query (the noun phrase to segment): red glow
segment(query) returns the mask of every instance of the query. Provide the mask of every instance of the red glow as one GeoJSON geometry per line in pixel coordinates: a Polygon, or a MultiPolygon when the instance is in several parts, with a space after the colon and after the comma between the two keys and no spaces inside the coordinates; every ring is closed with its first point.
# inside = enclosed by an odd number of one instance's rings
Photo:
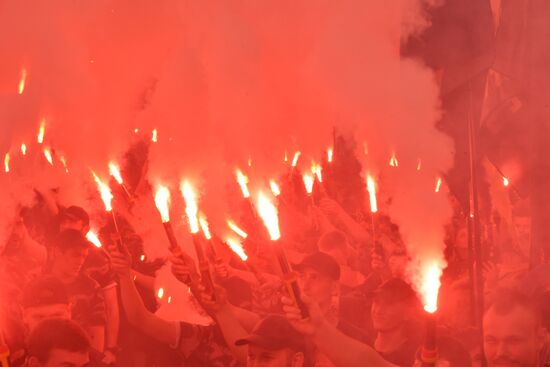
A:
{"type": "Polygon", "coordinates": [[[37,141],[40,145],[41,144],[45,141],[44,140],[46,125],[46,120],[44,119],[42,119],[40,124],[39,131],[37,137],[37,141]]]}
{"type": "Polygon", "coordinates": [[[322,168],[320,164],[313,162],[312,161],[312,165],[311,169],[312,173],[316,176],[318,181],[321,183],[323,182],[322,173],[322,168]]]}
{"type": "Polygon", "coordinates": [[[242,170],[237,169],[236,172],[237,181],[241,189],[244,198],[248,198],[250,197],[250,193],[247,185],[249,181],[247,176],[243,174],[242,170]]]}
{"type": "Polygon", "coordinates": [[[10,154],[8,153],[6,153],[4,159],[4,164],[5,172],[8,173],[10,172],[10,154]]]}
{"type": "Polygon", "coordinates": [[[121,175],[119,167],[114,163],[112,162],[110,162],[108,166],[109,166],[109,170],[110,174],[115,180],[118,184],[122,185],[123,183],[123,179],[121,175]]]}
{"type": "Polygon", "coordinates": [[[503,178],[503,185],[506,187],[508,187],[510,183],[508,178],[504,177],[503,178]]]}
{"type": "Polygon", "coordinates": [[[189,220],[190,230],[192,234],[198,233],[200,229],[198,217],[198,208],[197,199],[195,191],[189,182],[185,181],[180,184],[180,189],[186,205],[185,211],[189,220]]]}
{"type": "Polygon", "coordinates": [[[314,182],[314,177],[311,175],[307,173],[303,174],[303,180],[306,191],[308,194],[312,194],[314,182]]]}
{"type": "Polygon", "coordinates": [[[440,278],[442,274],[442,268],[437,264],[433,263],[428,266],[422,270],[422,281],[420,291],[422,298],[424,306],[424,310],[429,313],[435,313],[437,310],[438,293],[441,285],[440,278]]]}
{"type": "Polygon", "coordinates": [[[442,180],[441,177],[439,177],[436,184],[435,192],[438,193],[440,190],[442,184],[442,180]]]}
{"type": "Polygon", "coordinates": [[[420,171],[422,166],[422,162],[421,159],[418,159],[417,167],[417,171],[420,171]]]}
{"type": "Polygon", "coordinates": [[[112,202],[113,196],[109,187],[109,186],[99,179],[99,177],[92,170],[92,174],[96,183],[98,187],[98,190],[104,203],[105,208],[107,212],[111,212],[112,210],[112,202]]]}
{"type": "Polygon", "coordinates": [[[50,148],[46,147],[45,147],[43,151],[45,157],[49,164],[53,166],[53,161],[52,154],[50,148]]]}
{"type": "Polygon", "coordinates": [[[162,299],[164,296],[164,290],[163,288],[159,288],[157,293],[157,297],[160,299],[162,299]]]}
{"type": "Polygon", "coordinates": [[[270,188],[272,192],[275,197],[278,197],[281,193],[279,186],[274,180],[270,180],[270,188]]]}
{"type": "Polygon", "coordinates": [[[27,152],[27,147],[25,143],[22,143],[21,147],[21,151],[22,155],[24,155],[25,156],[27,152]]]}
{"type": "Polygon", "coordinates": [[[271,240],[275,241],[280,239],[281,235],[280,231],[279,226],[278,214],[277,209],[269,199],[264,194],[260,192],[258,196],[257,204],[257,208],[258,212],[264,223],[270,235],[271,240]]]}
{"type": "Polygon", "coordinates": [[[88,241],[92,243],[95,247],[100,248],[102,247],[102,245],[95,231],[91,230],[87,233],[86,237],[88,241]]]}
{"type": "Polygon", "coordinates": [[[376,192],[376,185],[374,180],[372,176],[368,174],[367,179],[367,188],[369,195],[371,213],[376,213],[378,210],[376,192]]]}
{"type": "Polygon", "coordinates": [[[296,167],[301,154],[301,153],[302,152],[298,151],[296,152],[295,152],[292,162],[291,166],[294,167],[296,167]]]}
{"type": "Polygon", "coordinates": [[[205,217],[201,215],[200,217],[199,215],[199,220],[200,226],[204,235],[207,240],[211,240],[212,239],[212,235],[211,235],[208,222],[205,217]]]}
{"type": "Polygon", "coordinates": [[[333,148],[329,148],[327,151],[327,160],[330,164],[333,160],[333,148]]]}
{"type": "Polygon", "coordinates": [[[243,248],[240,242],[233,238],[227,238],[226,241],[227,244],[230,248],[243,262],[247,261],[248,257],[243,248]]]}
{"type": "Polygon", "coordinates": [[[18,87],[18,94],[21,95],[23,94],[25,87],[27,76],[27,72],[25,68],[22,68],[21,73],[20,79],[18,87]]]}
{"type": "Polygon", "coordinates": [[[399,165],[395,152],[393,152],[391,157],[390,160],[389,165],[392,167],[398,167],[399,165]]]}
{"type": "Polygon", "coordinates": [[[69,172],[66,160],[64,156],[60,156],[60,158],[59,159],[62,164],[64,168],[66,173],[70,173],[69,172]]]}
{"type": "Polygon", "coordinates": [[[170,204],[170,192],[168,188],[162,185],[159,185],[155,194],[155,204],[161,215],[161,219],[164,224],[170,221],[169,202],[170,204]]]}
{"type": "Polygon", "coordinates": [[[158,133],[157,129],[154,129],[152,132],[152,142],[157,143],[158,141],[158,133]]]}

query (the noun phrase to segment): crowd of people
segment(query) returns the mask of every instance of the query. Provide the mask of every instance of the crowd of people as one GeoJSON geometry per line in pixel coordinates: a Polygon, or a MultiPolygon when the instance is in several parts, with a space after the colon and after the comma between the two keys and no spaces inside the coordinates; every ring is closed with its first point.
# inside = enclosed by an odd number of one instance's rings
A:
{"type": "MultiPolygon", "coordinates": [[[[529,214],[518,205],[510,222],[503,225],[512,236],[492,235],[491,252],[484,267],[484,310],[479,310],[474,299],[467,222],[457,203],[455,219],[447,227],[446,251],[448,266],[444,271],[437,312],[436,351],[428,361],[423,354],[426,338],[426,314],[405,273],[409,259],[397,226],[385,213],[378,213],[375,236],[367,204],[354,190],[353,180],[336,170],[326,170],[327,188],[317,187],[312,197],[306,194],[298,171],[291,170],[282,177],[282,192],[278,202],[285,251],[294,271],[283,275],[258,218],[250,213],[248,202],[240,206],[240,226],[250,233],[243,246],[249,257],[246,265],[220,241],[205,247],[213,286],[209,288],[193,256],[187,254],[143,261],[144,243],[132,226],[131,210],[120,210],[116,228],[107,214],[100,235],[102,247],[93,246],[85,237],[90,229],[90,213],[78,206],[62,206],[50,192],[36,192],[35,204],[18,212],[19,220],[1,254],[2,278],[2,338],[10,353],[10,366],[51,367],[118,366],[124,367],[217,366],[319,367],[388,366],[502,366],[535,367],[550,366],[550,339],[545,332],[550,325],[550,263],[542,252],[535,267],[530,262],[529,214]],[[157,315],[158,305],[154,279],[163,266],[170,266],[173,276],[188,287],[197,306],[212,319],[209,325],[169,321],[157,315]],[[288,283],[297,280],[306,317],[288,289],[288,283]]],[[[125,174],[140,176],[141,194],[152,191],[142,179],[144,169],[133,167],[130,159],[125,174]]],[[[163,247],[166,239],[158,238],[163,247]]]]}

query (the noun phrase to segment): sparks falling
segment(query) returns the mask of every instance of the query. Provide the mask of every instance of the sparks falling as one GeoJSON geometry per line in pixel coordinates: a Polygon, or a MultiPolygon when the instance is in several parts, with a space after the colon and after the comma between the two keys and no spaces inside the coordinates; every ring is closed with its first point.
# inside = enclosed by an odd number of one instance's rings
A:
{"type": "Polygon", "coordinates": [[[265,226],[269,233],[272,241],[276,241],[280,239],[281,235],[279,225],[278,213],[277,209],[271,201],[264,194],[260,192],[258,196],[257,203],[257,209],[259,214],[263,221],[265,226]]]}
{"type": "Polygon", "coordinates": [[[44,119],[43,118],[40,124],[39,131],[37,137],[37,141],[40,145],[41,144],[45,141],[44,140],[46,125],[46,120],[44,119]]]}
{"type": "Polygon", "coordinates": [[[161,219],[164,224],[170,221],[169,205],[170,201],[170,192],[168,188],[164,186],[159,185],[155,194],[155,204],[161,215],[161,219]]]}
{"type": "Polygon", "coordinates": [[[278,185],[274,180],[270,180],[270,188],[272,192],[275,197],[278,197],[281,193],[280,189],[278,185]]]}
{"type": "Polygon", "coordinates": [[[102,247],[102,245],[95,231],[90,230],[87,234],[86,237],[88,241],[92,243],[95,247],[100,248],[102,247]]]}
{"type": "Polygon", "coordinates": [[[92,174],[96,183],[103,202],[106,210],[107,212],[111,212],[112,210],[112,204],[113,196],[109,187],[109,186],[99,179],[99,177],[92,170],[92,174]]]}
{"type": "Polygon", "coordinates": [[[237,169],[236,171],[236,175],[237,181],[241,189],[244,198],[248,198],[250,197],[250,193],[247,185],[249,181],[247,176],[243,174],[242,170],[237,169]]]}
{"type": "Polygon", "coordinates": [[[23,94],[25,88],[27,76],[27,72],[25,68],[22,68],[21,72],[20,79],[18,87],[18,94],[21,95],[23,94]]]}
{"type": "Polygon", "coordinates": [[[236,225],[233,221],[229,220],[227,220],[227,224],[230,229],[242,238],[245,239],[248,237],[248,234],[243,230],[236,225]]]}
{"type": "Polygon", "coordinates": [[[371,213],[376,213],[378,210],[377,204],[376,189],[376,185],[374,180],[372,176],[368,174],[367,179],[367,188],[369,195],[371,213]]]}
{"type": "Polygon", "coordinates": [[[110,162],[108,166],[109,168],[110,175],[114,178],[117,183],[121,185],[123,184],[123,181],[119,167],[114,163],[112,162],[110,162]]]}
{"type": "Polygon", "coordinates": [[[191,233],[194,234],[198,233],[200,229],[198,218],[198,207],[196,194],[193,188],[189,182],[185,181],[180,184],[180,189],[186,205],[185,211],[188,218],[191,233]]]}
{"type": "Polygon", "coordinates": [[[230,248],[243,262],[247,261],[248,257],[243,248],[240,242],[233,238],[227,238],[226,241],[227,244],[230,248]]]}

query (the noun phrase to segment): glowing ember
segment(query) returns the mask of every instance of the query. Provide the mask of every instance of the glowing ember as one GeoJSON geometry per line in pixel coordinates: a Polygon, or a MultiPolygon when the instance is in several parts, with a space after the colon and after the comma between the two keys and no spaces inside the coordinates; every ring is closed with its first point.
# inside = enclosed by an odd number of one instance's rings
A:
{"type": "Polygon", "coordinates": [[[508,178],[504,177],[503,178],[503,184],[505,187],[509,186],[510,183],[508,178]]]}
{"type": "Polygon", "coordinates": [[[440,280],[442,273],[442,269],[436,264],[432,264],[428,267],[427,267],[422,275],[422,282],[420,290],[421,295],[424,306],[424,310],[429,313],[433,313],[437,311],[437,303],[439,290],[441,285],[440,280]]]}
{"type": "Polygon", "coordinates": [[[201,215],[199,218],[199,220],[200,226],[204,235],[207,240],[211,240],[212,238],[209,228],[209,225],[206,219],[206,218],[201,215]]]}
{"type": "Polygon", "coordinates": [[[25,156],[27,152],[27,147],[25,143],[24,142],[21,146],[21,151],[22,155],[24,155],[25,156]]]}
{"type": "Polygon", "coordinates": [[[369,199],[370,203],[371,213],[375,213],[378,211],[376,193],[376,185],[374,180],[372,176],[368,175],[367,178],[367,189],[369,193],[369,199]]]}
{"type": "Polygon", "coordinates": [[[272,192],[275,197],[279,196],[281,193],[280,189],[278,185],[274,180],[270,180],[270,187],[272,192]]]}
{"type": "Polygon", "coordinates": [[[190,230],[193,235],[199,232],[198,209],[197,200],[195,192],[193,187],[186,181],[181,183],[180,189],[186,205],[185,211],[189,220],[190,230]]]}
{"type": "Polygon", "coordinates": [[[102,247],[102,245],[97,235],[94,231],[90,230],[87,234],[86,237],[88,241],[92,243],[95,247],[100,248],[102,247]]]}
{"type": "Polygon", "coordinates": [[[314,181],[315,181],[313,176],[309,174],[305,173],[304,175],[303,173],[303,180],[306,191],[309,194],[311,194],[313,190],[314,181]]]}
{"type": "Polygon", "coordinates": [[[333,148],[329,148],[327,151],[327,160],[330,164],[333,160],[333,152],[334,154],[333,148]]]}
{"type": "Polygon", "coordinates": [[[437,193],[439,192],[441,187],[442,181],[441,177],[439,177],[436,184],[435,191],[437,193]]]}
{"type": "Polygon", "coordinates": [[[243,261],[247,261],[248,257],[243,248],[240,242],[232,238],[227,238],[226,241],[227,244],[234,253],[243,261]]]}
{"type": "Polygon", "coordinates": [[[140,256],[140,261],[143,261],[141,262],[145,261],[146,256],[143,254],[140,256]]]}
{"type": "Polygon", "coordinates": [[[172,296],[169,296],[167,300],[168,303],[171,303],[172,299],[172,296]]]}
{"type": "Polygon", "coordinates": [[[139,131],[139,129],[137,128],[136,129],[135,127],[134,132],[136,135],[139,131]]]}
{"type": "Polygon", "coordinates": [[[46,120],[44,119],[42,119],[37,137],[37,142],[40,144],[42,144],[44,140],[46,124],[46,120]]]}
{"type": "Polygon", "coordinates": [[[227,223],[230,229],[236,233],[238,235],[244,239],[245,239],[249,236],[248,235],[245,231],[238,227],[235,223],[230,220],[227,220],[227,223]]]}
{"type": "Polygon", "coordinates": [[[18,89],[18,93],[19,95],[23,94],[25,87],[26,80],[27,76],[27,72],[25,68],[22,68],[21,73],[18,89]]]}
{"type": "Polygon", "coordinates": [[[249,157],[247,163],[249,167],[252,167],[252,159],[253,158],[249,157]]]}
{"type": "Polygon", "coordinates": [[[257,208],[258,212],[264,223],[270,235],[271,240],[275,241],[281,238],[277,208],[273,204],[264,194],[260,192],[258,196],[257,204],[257,208]]]}
{"type": "Polygon", "coordinates": [[[64,156],[60,156],[60,158],[59,159],[62,164],[64,168],[66,173],[70,173],[69,172],[66,160],[64,156]]]}
{"type": "Polygon", "coordinates": [[[44,148],[43,152],[46,159],[50,165],[53,165],[53,161],[52,154],[50,149],[46,147],[47,148],[44,148]]]}
{"type": "Polygon", "coordinates": [[[392,167],[398,167],[399,165],[395,152],[393,152],[391,157],[390,160],[389,165],[392,167]]]}
{"type": "Polygon", "coordinates": [[[152,132],[152,142],[157,143],[158,141],[158,133],[157,129],[154,129],[152,132]]]}
{"type": "Polygon", "coordinates": [[[161,215],[162,223],[166,223],[170,221],[169,205],[170,199],[170,192],[168,188],[164,186],[159,185],[155,194],[155,204],[161,215]]]}
{"type": "Polygon", "coordinates": [[[10,154],[8,153],[6,153],[4,158],[4,162],[5,172],[8,173],[10,172],[10,154]]]}
{"type": "Polygon", "coordinates": [[[96,183],[97,183],[98,189],[99,192],[103,201],[107,212],[111,212],[112,210],[112,202],[113,196],[110,189],[108,185],[101,181],[97,175],[92,170],[92,174],[96,183]]]}
{"type": "Polygon", "coordinates": [[[421,159],[418,159],[417,167],[417,171],[420,171],[422,166],[422,162],[421,159]]]}
{"type": "Polygon", "coordinates": [[[250,193],[247,185],[249,181],[248,182],[248,177],[243,174],[242,171],[237,169],[236,172],[237,181],[241,189],[244,198],[248,198],[250,197],[250,193]]]}
{"type": "Polygon", "coordinates": [[[294,167],[296,167],[301,154],[301,153],[302,152],[298,151],[296,152],[295,152],[292,162],[291,166],[294,167]]]}
{"type": "Polygon", "coordinates": [[[316,176],[318,181],[321,183],[323,182],[322,175],[322,169],[321,165],[314,162],[312,162],[312,166],[311,169],[312,173],[316,176]]]}
{"type": "Polygon", "coordinates": [[[157,293],[157,297],[160,299],[162,299],[164,295],[164,290],[163,288],[159,288],[157,293]]]}
{"type": "Polygon", "coordinates": [[[288,156],[287,151],[285,151],[284,156],[284,162],[288,162],[288,156]]]}
{"type": "Polygon", "coordinates": [[[108,166],[109,166],[109,170],[110,174],[115,180],[118,184],[122,185],[123,184],[123,180],[121,175],[119,167],[114,163],[110,162],[108,166]]]}

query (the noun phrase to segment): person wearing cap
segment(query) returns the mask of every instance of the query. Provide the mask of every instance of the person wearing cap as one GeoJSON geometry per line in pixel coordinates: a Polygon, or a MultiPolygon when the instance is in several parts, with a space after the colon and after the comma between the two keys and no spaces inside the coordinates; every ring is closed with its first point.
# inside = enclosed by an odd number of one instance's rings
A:
{"type": "Polygon", "coordinates": [[[92,245],[88,242],[82,233],[74,229],[66,229],[60,233],[56,239],[51,267],[48,273],[58,278],[64,285],[72,306],[73,320],[80,324],[88,333],[91,339],[92,345],[97,351],[104,351],[105,327],[105,305],[99,284],[81,271],[84,262],[92,245]]]}
{"type": "MultiPolygon", "coordinates": [[[[120,324],[120,314],[115,276],[111,268],[109,259],[104,249],[99,249],[91,245],[81,271],[97,282],[100,286],[105,305],[105,345],[106,361],[113,362],[116,360],[116,356],[120,324]]],[[[78,231],[86,236],[90,229],[90,219],[88,214],[83,208],[76,206],[71,206],[61,210],[59,216],[59,226],[61,232],[70,229],[78,231]]]]}
{"type": "Polygon", "coordinates": [[[277,315],[269,315],[260,321],[246,338],[239,339],[235,343],[236,346],[248,346],[247,360],[246,367],[301,367],[306,366],[306,362],[307,346],[305,337],[294,329],[285,317],[277,315]]]}

